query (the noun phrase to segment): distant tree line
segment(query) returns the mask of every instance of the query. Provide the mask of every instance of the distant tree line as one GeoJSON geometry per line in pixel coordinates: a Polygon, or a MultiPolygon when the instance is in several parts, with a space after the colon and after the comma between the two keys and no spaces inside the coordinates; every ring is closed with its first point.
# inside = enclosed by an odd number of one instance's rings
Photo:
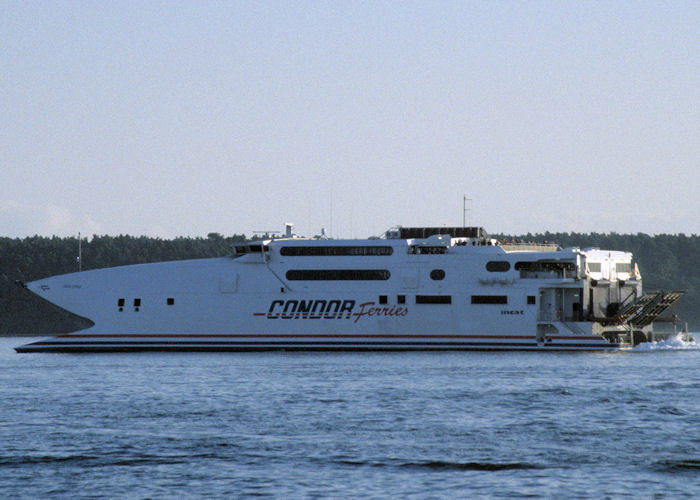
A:
{"type": "Polygon", "coordinates": [[[73,331],[87,327],[90,323],[41,299],[17,284],[18,280],[26,282],[51,276],[84,270],[132,264],[223,256],[231,254],[231,243],[247,240],[244,234],[225,237],[217,233],[211,233],[205,238],[181,237],[169,240],[142,236],[138,237],[124,235],[114,236],[93,236],[92,240],[83,239],[80,245],[82,262],[78,262],[79,242],[77,237],[62,238],[33,236],[22,239],[0,238],[0,335],[51,334],[73,331]]]}
{"type": "MultiPolygon", "coordinates": [[[[230,255],[232,243],[247,240],[243,234],[226,237],[217,233],[211,233],[205,238],[182,237],[168,240],[159,238],[124,236],[96,236],[81,241],[82,263],[77,260],[79,243],[77,238],[42,237],[36,236],[20,239],[0,238],[0,335],[27,334],[45,335],[71,331],[87,327],[90,323],[50,304],[17,285],[17,281],[30,281],[50,276],[83,270],[139,263],[212,257],[230,255]]],[[[508,236],[496,235],[501,240],[547,241],[556,242],[563,247],[595,247],[633,252],[642,274],[645,291],[682,289],[686,291],[676,312],[695,331],[700,330],[700,235],[670,235],[575,233],[546,233],[508,236]]]]}

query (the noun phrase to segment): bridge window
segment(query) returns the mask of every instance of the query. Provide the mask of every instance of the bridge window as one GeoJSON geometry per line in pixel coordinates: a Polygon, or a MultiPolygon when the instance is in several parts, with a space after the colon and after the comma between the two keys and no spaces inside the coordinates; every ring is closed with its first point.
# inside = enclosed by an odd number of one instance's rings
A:
{"type": "Polygon", "coordinates": [[[248,245],[238,245],[234,247],[236,254],[259,253],[263,252],[263,244],[250,244],[248,245]]]}

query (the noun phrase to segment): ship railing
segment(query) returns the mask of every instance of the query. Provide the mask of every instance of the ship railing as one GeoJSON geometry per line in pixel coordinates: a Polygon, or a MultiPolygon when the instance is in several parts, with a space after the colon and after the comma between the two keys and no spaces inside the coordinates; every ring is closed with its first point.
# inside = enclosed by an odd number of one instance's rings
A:
{"type": "Polygon", "coordinates": [[[554,243],[545,243],[523,242],[499,242],[499,246],[508,252],[517,251],[547,252],[557,251],[560,247],[554,243]]]}

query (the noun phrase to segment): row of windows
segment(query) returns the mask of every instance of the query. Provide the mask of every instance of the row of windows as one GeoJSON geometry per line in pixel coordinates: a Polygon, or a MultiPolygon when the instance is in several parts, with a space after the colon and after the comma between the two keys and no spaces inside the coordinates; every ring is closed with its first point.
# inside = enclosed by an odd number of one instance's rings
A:
{"type": "MultiPolygon", "coordinates": [[[[357,270],[325,270],[303,271],[292,270],[287,273],[288,279],[307,280],[358,279],[359,280],[378,280],[389,279],[389,271],[381,270],[385,277],[375,277],[363,278],[364,273],[371,273],[379,271],[357,270]],[[355,272],[357,277],[342,277],[338,278],[328,277],[307,278],[297,277],[289,277],[290,272],[295,276],[302,276],[297,273],[315,273],[320,276],[323,272],[327,276],[333,276],[336,272],[340,276],[348,276],[349,272],[355,272]]],[[[314,252],[326,249],[337,250],[341,252],[346,250],[351,251],[366,249],[387,249],[389,254],[376,253],[372,255],[390,255],[392,248],[388,247],[282,247],[282,255],[371,255],[357,253],[302,253],[309,249],[314,252]]],[[[534,262],[519,262],[515,264],[515,269],[521,271],[539,272],[569,270],[573,271],[576,265],[568,262],[560,263],[534,262]]],[[[485,269],[490,272],[508,272],[511,268],[511,264],[507,261],[488,261],[485,269]]],[[[443,280],[447,274],[441,269],[435,269],[430,272],[430,279],[435,280],[443,280]]],[[[631,265],[617,263],[617,272],[631,272],[631,265]]],[[[600,264],[589,263],[589,269],[593,272],[600,271],[600,264]]]]}
{"type": "MultiPolygon", "coordinates": [[[[476,305],[481,304],[486,305],[491,304],[500,305],[504,305],[508,304],[508,296],[502,295],[471,295],[471,303],[476,305]]],[[[452,297],[448,295],[416,295],[415,300],[417,304],[452,304],[452,297]]],[[[536,296],[527,296],[527,305],[536,305],[536,296]]],[[[379,298],[379,304],[387,304],[387,296],[382,295],[379,298]]],[[[405,304],[405,295],[398,295],[398,304],[405,304]]]]}
{"type": "Polygon", "coordinates": [[[571,271],[575,270],[575,264],[572,262],[517,262],[515,265],[515,269],[521,271],[542,272],[563,271],[561,270],[571,271]]]}
{"type": "MultiPolygon", "coordinates": [[[[615,264],[615,268],[616,272],[621,273],[632,273],[632,263],[621,263],[619,262],[615,264]]],[[[588,262],[588,268],[590,272],[601,273],[601,262],[588,262]]]]}
{"type": "MultiPolygon", "coordinates": [[[[288,280],[388,280],[391,273],[387,270],[289,270],[286,275],[288,280]]],[[[549,271],[557,269],[569,269],[573,270],[574,266],[570,263],[538,263],[520,262],[515,265],[516,270],[529,271],[549,271]]],[[[506,261],[491,261],[486,264],[486,269],[491,272],[507,272],[510,268],[510,263],[506,261]]],[[[441,269],[435,269],[430,272],[430,278],[436,281],[443,280],[446,275],[445,271],[441,269]]]]}
{"type": "MultiPolygon", "coordinates": [[[[291,270],[286,273],[287,279],[294,280],[328,281],[333,280],[388,280],[391,273],[387,270],[334,270],[291,270]]],[[[538,263],[520,262],[515,265],[516,270],[533,272],[537,271],[541,272],[559,270],[574,270],[574,265],[570,263],[538,263]]],[[[491,272],[507,272],[510,268],[510,264],[506,261],[489,261],[486,266],[487,270],[491,272]]],[[[430,278],[436,281],[443,280],[446,275],[445,271],[441,269],[435,269],[430,272],[430,278]]]]}
{"type": "MultiPolygon", "coordinates": [[[[366,280],[370,281],[377,280],[388,280],[391,273],[387,270],[330,270],[291,270],[286,273],[287,280],[293,280],[327,281],[336,280],[366,280]]],[[[443,280],[445,277],[445,271],[440,269],[431,270],[430,277],[433,280],[443,280]]]]}
{"type": "MultiPolygon", "coordinates": [[[[141,298],[133,298],[133,304],[134,310],[138,312],[141,306],[141,298]]],[[[126,301],[124,298],[119,298],[117,302],[118,309],[121,313],[124,309],[126,301]]],[[[170,297],[166,299],[166,305],[174,305],[174,298],[170,297]]]]}
{"type": "MultiPolygon", "coordinates": [[[[388,280],[391,273],[387,270],[289,270],[286,277],[291,280],[388,280]]],[[[541,272],[559,270],[573,270],[575,267],[573,263],[519,262],[515,265],[515,270],[535,272],[541,272]]],[[[489,261],[486,265],[486,269],[490,272],[506,272],[510,270],[510,263],[506,261],[489,261]]],[[[443,280],[447,274],[441,269],[435,269],[430,272],[430,278],[436,281],[443,280]]],[[[618,272],[629,272],[631,266],[627,264],[619,264],[618,272]]],[[[310,248],[315,250],[323,247],[286,247],[282,249],[301,248],[310,248]]],[[[331,248],[363,248],[361,247],[327,247],[331,248]]],[[[589,270],[594,271],[592,263],[589,263],[589,270]]],[[[366,247],[370,248],[385,248],[383,247],[366,247]]]]}
{"type": "MultiPolygon", "coordinates": [[[[452,297],[449,295],[415,295],[415,304],[452,304],[452,297]]],[[[508,297],[503,295],[473,295],[471,298],[471,304],[508,304],[508,297]]],[[[397,304],[405,304],[406,300],[406,295],[397,295],[397,304]]],[[[381,295],[379,298],[379,304],[387,304],[389,298],[385,295],[381,295]]],[[[532,305],[536,303],[536,296],[527,296],[527,304],[532,305]]]]}
{"type": "Polygon", "coordinates": [[[390,272],[387,270],[368,270],[346,269],[335,270],[330,269],[328,270],[289,270],[286,274],[286,278],[291,281],[299,280],[318,281],[343,280],[360,280],[367,281],[388,280],[390,277],[390,272]]]}
{"type": "Polygon", "coordinates": [[[394,249],[390,246],[290,246],[280,248],[280,254],[284,256],[387,256],[392,255],[394,249]]]}
{"type": "MultiPolygon", "coordinates": [[[[503,295],[471,295],[471,304],[508,304],[508,297],[503,295]]],[[[452,304],[452,297],[449,295],[416,295],[415,300],[416,304],[452,304]]],[[[139,311],[141,304],[141,298],[134,298],[133,305],[135,311],[139,311]]],[[[119,298],[117,303],[120,313],[125,306],[125,298],[119,298]]],[[[397,304],[406,304],[406,295],[397,295],[397,304]]],[[[382,294],[379,298],[379,304],[387,304],[388,300],[388,296],[382,294]]],[[[536,303],[535,296],[527,296],[527,303],[532,305],[536,303]]],[[[174,305],[175,301],[172,297],[166,299],[166,305],[174,305]]]]}
{"type": "MultiPolygon", "coordinates": [[[[324,270],[302,271],[293,270],[287,273],[289,279],[327,280],[340,279],[375,280],[389,279],[389,271],[384,270],[380,271],[357,270],[324,270]],[[293,277],[289,277],[290,273],[294,276],[302,276],[297,273],[306,273],[310,275],[314,273],[319,276],[323,273],[327,276],[349,276],[353,271],[357,277],[319,277],[313,278],[293,277]],[[365,277],[377,272],[382,272],[384,277],[365,277]]],[[[537,271],[572,270],[575,268],[574,263],[552,263],[530,262],[518,262],[515,266],[515,270],[530,271],[537,271]]],[[[485,265],[488,272],[506,272],[510,270],[511,266],[508,261],[490,261],[485,265]]],[[[430,278],[433,280],[443,280],[446,275],[445,271],[441,269],[435,269],[430,272],[430,278]]],[[[618,272],[628,272],[631,266],[628,264],[618,264],[618,272]]],[[[295,248],[309,248],[314,250],[325,248],[323,247],[286,247],[281,250],[295,248]]],[[[362,247],[327,247],[330,248],[364,248],[362,247]]],[[[590,263],[588,268],[593,271],[595,270],[590,267],[594,264],[590,263]]],[[[383,247],[366,247],[369,248],[385,248],[383,247]]],[[[392,247],[385,247],[390,250],[392,247]]]]}
{"type": "MultiPolygon", "coordinates": [[[[572,262],[517,262],[515,265],[515,270],[521,271],[542,272],[567,270],[572,272],[575,268],[575,264],[572,262]]],[[[507,261],[489,261],[486,265],[486,270],[490,272],[506,272],[510,270],[511,264],[507,261]]],[[[596,271],[591,267],[596,265],[592,263],[589,263],[589,269],[594,272],[596,271]]],[[[597,270],[600,271],[600,264],[597,264],[597,270]]]]}

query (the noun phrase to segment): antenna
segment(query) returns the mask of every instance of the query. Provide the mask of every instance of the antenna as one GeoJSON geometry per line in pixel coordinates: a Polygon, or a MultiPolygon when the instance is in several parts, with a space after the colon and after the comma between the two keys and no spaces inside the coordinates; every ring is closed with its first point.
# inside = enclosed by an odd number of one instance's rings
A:
{"type": "Polygon", "coordinates": [[[330,194],[330,238],[333,238],[333,188],[331,185],[330,194]]]}
{"type": "Polygon", "coordinates": [[[463,197],[463,228],[467,227],[466,226],[466,215],[468,211],[471,211],[471,205],[472,199],[468,199],[465,194],[463,197]],[[467,201],[471,202],[470,203],[470,207],[468,210],[467,205],[467,201]]]}
{"type": "Polygon", "coordinates": [[[78,249],[78,255],[77,259],[80,273],[82,270],[82,243],[81,234],[79,231],[78,236],[78,244],[79,242],[78,249]]]}

